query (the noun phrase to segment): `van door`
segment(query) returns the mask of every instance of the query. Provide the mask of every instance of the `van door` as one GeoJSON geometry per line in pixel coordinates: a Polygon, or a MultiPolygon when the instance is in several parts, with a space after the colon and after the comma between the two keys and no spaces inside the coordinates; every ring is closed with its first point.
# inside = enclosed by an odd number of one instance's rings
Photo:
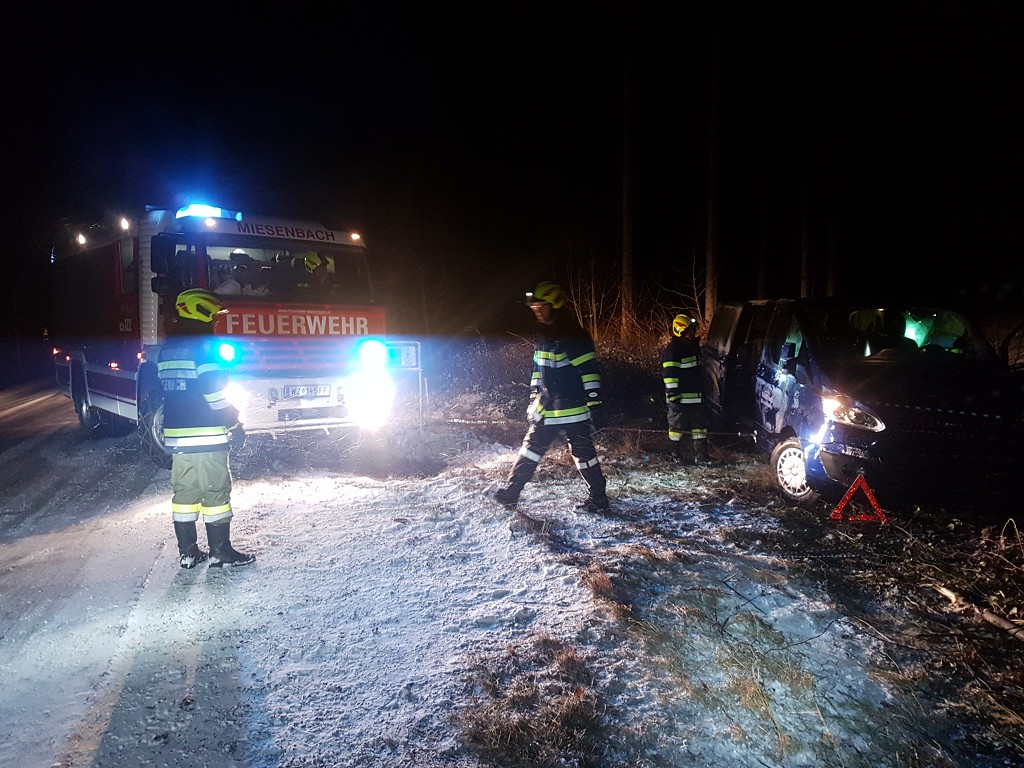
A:
{"type": "Polygon", "coordinates": [[[702,350],[702,359],[704,378],[704,392],[705,404],[711,419],[720,422],[724,420],[727,407],[724,396],[727,376],[727,363],[737,330],[739,319],[743,308],[742,304],[720,304],[715,311],[702,350]]]}
{"type": "Polygon", "coordinates": [[[806,358],[804,335],[790,303],[782,303],[777,306],[768,327],[755,381],[755,400],[757,409],[756,430],[773,443],[776,435],[797,431],[796,414],[800,407],[801,393],[804,389],[796,374],[797,362],[806,358]]]}
{"type": "Polygon", "coordinates": [[[726,364],[727,369],[723,399],[726,404],[722,411],[732,422],[748,429],[755,427],[760,421],[756,404],[755,382],[764,346],[764,341],[774,304],[766,303],[745,304],[738,323],[735,339],[726,364]]]}

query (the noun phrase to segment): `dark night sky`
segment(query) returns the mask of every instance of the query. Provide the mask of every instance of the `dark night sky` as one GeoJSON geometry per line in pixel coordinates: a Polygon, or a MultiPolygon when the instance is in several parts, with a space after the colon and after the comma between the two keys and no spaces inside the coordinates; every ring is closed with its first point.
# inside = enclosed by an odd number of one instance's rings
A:
{"type": "Polygon", "coordinates": [[[453,293],[472,285],[481,307],[514,300],[546,268],[592,253],[602,271],[615,274],[621,243],[623,62],[629,60],[634,170],[633,227],[638,276],[671,285],[687,279],[694,254],[703,266],[711,71],[719,73],[721,299],[753,295],[758,254],[764,249],[773,263],[770,294],[796,294],[804,190],[813,263],[822,264],[831,225],[846,291],[899,280],[921,288],[1014,285],[1019,301],[1024,251],[1024,123],[1020,101],[1024,83],[1024,7],[1008,2],[828,3],[816,11],[780,11],[777,4],[720,3],[716,17],[712,3],[680,3],[681,11],[647,11],[638,3],[512,4],[446,13],[424,4],[357,3],[298,16],[292,8],[236,18],[161,7],[162,22],[135,7],[131,15],[100,18],[83,9],[39,16],[26,9],[12,32],[4,94],[9,140],[6,228],[21,245],[4,259],[45,259],[54,223],[65,217],[88,220],[113,210],[201,197],[253,213],[280,214],[363,230],[377,257],[455,275],[453,293]]]}

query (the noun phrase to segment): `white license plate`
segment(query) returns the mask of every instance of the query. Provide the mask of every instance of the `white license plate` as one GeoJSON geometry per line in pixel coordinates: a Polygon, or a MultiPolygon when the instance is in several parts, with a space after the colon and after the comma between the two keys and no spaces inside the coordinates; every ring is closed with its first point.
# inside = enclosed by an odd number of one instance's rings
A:
{"type": "Polygon", "coordinates": [[[300,385],[296,386],[287,386],[283,387],[283,397],[287,398],[296,397],[310,397],[329,396],[331,389],[329,385],[300,385]]]}

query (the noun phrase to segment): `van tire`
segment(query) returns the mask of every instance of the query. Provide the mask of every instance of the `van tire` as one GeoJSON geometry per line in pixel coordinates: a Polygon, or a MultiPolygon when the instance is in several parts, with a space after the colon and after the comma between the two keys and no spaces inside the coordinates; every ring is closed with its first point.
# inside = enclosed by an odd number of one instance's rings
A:
{"type": "Polygon", "coordinates": [[[818,499],[818,494],[811,489],[807,482],[805,459],[801,444],[798,438],[790,437],[777,445],[772,451],[771,462],[776,483],[786,501],[801,507],[811,507],[818,499]]]}

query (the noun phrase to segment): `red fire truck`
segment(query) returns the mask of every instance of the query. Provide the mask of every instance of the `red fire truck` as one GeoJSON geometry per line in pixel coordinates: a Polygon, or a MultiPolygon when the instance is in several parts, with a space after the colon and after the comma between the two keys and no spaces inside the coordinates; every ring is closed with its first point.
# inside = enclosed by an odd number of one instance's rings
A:
{"type": "Polygon", "coordinates": [[[156,359],[174,313],[175,297],[185,288],[200,287],[219,293],[229,311],[217,316],[213,331],[221,340],[220,352],[232,369],[232,398],[248,434],[359,427],[376,429],[389,419],[394,399],[396,371],[419,373],[419,343],[385,341],[385,310],[374,303],[367,251],[359,235],[310,223],[262,218],[195,203],[177,210],[151,207],[100,237],[80,238],[78,248],[51,257],[56,303],[51,331],[57,384],[75,406],[82,429],[92,436],[105,436],[137,426],[152,457],[162,466],[170,463],[162,442],[162,399],[156,373],[156,359]]]}

